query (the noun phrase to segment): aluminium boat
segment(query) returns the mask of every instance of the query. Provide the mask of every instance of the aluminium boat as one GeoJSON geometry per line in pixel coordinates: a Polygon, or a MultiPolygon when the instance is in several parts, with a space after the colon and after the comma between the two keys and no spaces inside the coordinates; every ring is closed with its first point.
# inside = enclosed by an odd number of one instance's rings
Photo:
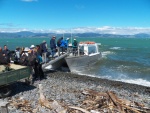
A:
{"type": "Polygon", "coordinates": [[[99,46],[101,45],[100,43],[90,42],[80,42],[78,46],[78,48],[76,52],[75,50],[75,54],[70,53],[70,55],[66,57],[65,58],[67,64],[71,72],[75,73],[82,72],[84,70],[90,69],[90,67],[99,61],[102,57],[102,55],[100,51],[99,50],[99,46]]]}

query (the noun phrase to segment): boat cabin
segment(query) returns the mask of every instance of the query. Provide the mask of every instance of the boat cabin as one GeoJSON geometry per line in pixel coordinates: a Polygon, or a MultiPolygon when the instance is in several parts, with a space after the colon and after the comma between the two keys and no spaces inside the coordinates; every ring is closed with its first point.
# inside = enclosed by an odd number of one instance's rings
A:
{"type": "Polygon", "coordinates": [[[78,54],[83,55],[89,55],[99,53],[99,49],[98,45],[100,45],[94,42],[81,42],[80,41],[79,45],[78,49],[79,47],[79,51],[80,53],[78,54]]]}

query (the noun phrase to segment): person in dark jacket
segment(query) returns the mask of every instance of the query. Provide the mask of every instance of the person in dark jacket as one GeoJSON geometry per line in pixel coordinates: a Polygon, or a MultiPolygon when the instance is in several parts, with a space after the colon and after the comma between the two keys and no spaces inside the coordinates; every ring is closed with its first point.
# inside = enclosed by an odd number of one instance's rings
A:
{"type": "Polygon", "coordinates": [[[4,57],[8,59],[7,60],[10,64],[10,51],[7,47],[7,45],[4,45],[4,48],[2,52],[4,57]]]}
{"type": "Polygon", "coordinates": [[[1,46],[0,49],[0,65],[5,65],[9,64],[5,56],[3,54],[1,46]]]}
{"type": "Polygon", "coordinates": [[[75,38],[72,44],[73,51],[73,55],[75,55],[76,57],[77,51],[78,43],[76,39],[75,38]]]}
{"type": "Polygon", "coordinates": [[[56,42],[55,41],[56,37],[54,36],[53,36],[50,41],[50,45],[52,56],[53,59],[54,57],[54,55],[56,51],[56,42]]]}
{"type": "Polygon", "coordinates": [[[60,55],[60,48],[62,47],[60,47],[62,43],[63,37],[62,37],[58,39],[57,42],[58,54],[59,57],[60,55]]]}
{"type": "Polygon", "coordinates": [[[38,72],[38,76],[40,80],[44,78],[45,78],[44,75],[44,73],[42,69],[42,65],[43,61],[42,62],[42,57],[39,52],[39,50],[40,46],[38,45],[36,45],[36,49],[37,53],[36,54],[36,58],[38,65],[37,66],[38,72]]]}
{"type": "Polygon", "coordinates": [[[42,55],[42,59],[45,64],[47,61],[47,44],[45,40],[44,40],[41,45],[42,55]]]}

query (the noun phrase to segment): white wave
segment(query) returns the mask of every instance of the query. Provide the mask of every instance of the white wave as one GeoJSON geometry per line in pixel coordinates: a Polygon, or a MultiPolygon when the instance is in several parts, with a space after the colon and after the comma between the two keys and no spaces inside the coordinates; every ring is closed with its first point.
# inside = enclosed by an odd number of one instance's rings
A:
{"type": "Polygon", "coordinates": [[[123,48],[119,47],[112,47],[109,49],[116,50],[121,50],[123,48]]]}
{"type": "Polygon", "coordinates": [[[106,79],[115,81],[119,81],[127,83],[140,85],[145,86],[146,86],[150,87],[150,81],[142,79],[143,78],[134,79],[128,78],[126,75],[122,74],[118,77],[116,79],[112,78],[113,77],[108,75],[107,77],[107,75],[103,76],[98,76],[94,74],[89,74],[80,72],[80,73],[77,74],[82,75],[93,77],[106,79]]]}
{"type": "Polygon", "coordinates": [[[102,57],[105,57],[110,54],[114,54],[114,52],[109,51],[106,51],[102,52],[102,57]]]}
{"type": "Polygon", "coordinates": [[[140,78],[138,79],[122,79],[121,81],[128,83],[136,84],[150,87],[150,81],[148,81],[140,78]]]}

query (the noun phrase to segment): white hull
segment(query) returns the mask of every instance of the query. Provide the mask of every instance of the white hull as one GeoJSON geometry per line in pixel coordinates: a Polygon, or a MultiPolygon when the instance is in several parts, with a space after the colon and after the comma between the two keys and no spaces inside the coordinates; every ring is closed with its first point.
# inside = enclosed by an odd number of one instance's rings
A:
{"type": "Polygon", "coordinates": [[[65,58],[66,61],[69,68],[71,72],[75,72],[74,73],[83,71],[89,69],[92,65],[96,63],[100,60],[102,56],[101,53],[96,53],[94,54],[89,55],[75,56],[70,56],[65,58]]]}
{"type": "Polygon", "coordinates": [[[53,60],[52,60],[47,63],[42,65],[42,69],[45,70],[55,70],[61,67],[62,67],[62,66],[65,62],[66,64],[65,57],[67,57],[68,54],[66,52],[65,54],[58,57],[53,60]]]}

